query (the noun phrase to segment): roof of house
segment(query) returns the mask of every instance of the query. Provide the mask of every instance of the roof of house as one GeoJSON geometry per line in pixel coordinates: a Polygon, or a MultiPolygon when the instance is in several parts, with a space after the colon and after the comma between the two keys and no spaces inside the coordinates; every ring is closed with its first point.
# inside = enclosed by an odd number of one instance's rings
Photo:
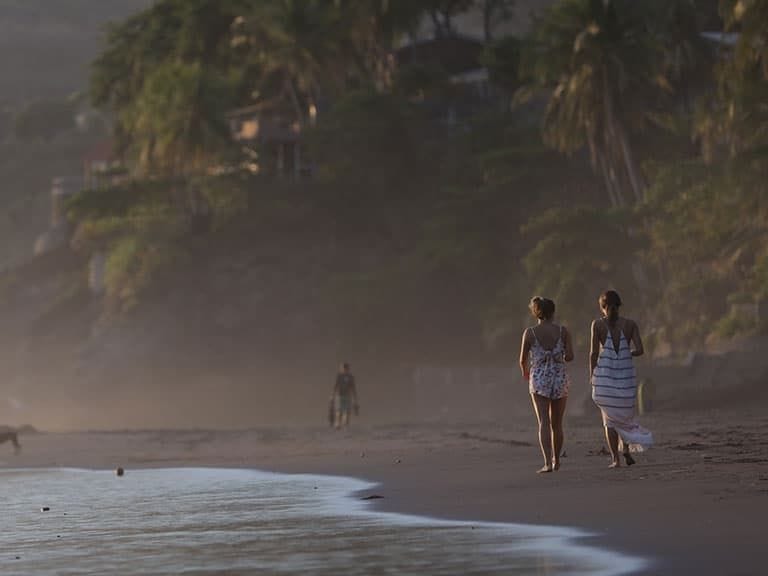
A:
{"type": "Polygon", "coordinates": [[[739,38],[739,33],[731,33],[719,31],[707,31],[699,33],[701,37],[711,42],[730,47],[736,46],[739,38]]]}
{"type": "Polygon", "coordinates": [[[84,163],[89,164],[97,162],[110,162],[117,159],[115,151],[114,141],[110,140],[103,140],[87,151],[82,158],[84,163]]]}

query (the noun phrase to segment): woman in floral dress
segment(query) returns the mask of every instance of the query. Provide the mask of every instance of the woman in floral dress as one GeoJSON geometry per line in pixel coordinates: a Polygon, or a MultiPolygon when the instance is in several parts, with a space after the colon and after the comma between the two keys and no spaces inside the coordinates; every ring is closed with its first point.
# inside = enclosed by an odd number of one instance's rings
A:
{"type": "Polygon", "coordinates": [[[563,429],[563,420],[570,383],[565,363],[573,360],[572,338],[566,328],[553,323],[555,304],[550,298],[534,297],[529,306],[531,312],[538,322],[536,326],[527,328],[523,333],[520,357],[520,364],[523,376],[529,383],[529,391],[531,395],[539,426],[539,440],[545,465],[537,472],[546,473],[559,469],[564,436],[563,429]]]}

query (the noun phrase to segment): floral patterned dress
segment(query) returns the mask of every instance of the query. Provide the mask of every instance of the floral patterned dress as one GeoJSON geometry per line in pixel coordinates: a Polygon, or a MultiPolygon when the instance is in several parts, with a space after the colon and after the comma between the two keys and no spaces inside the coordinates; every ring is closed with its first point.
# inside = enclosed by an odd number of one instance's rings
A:
{"type": "Polygon", "coordinates": [[[565,353],[565,347],[562,327],[559,328],[560,335],[554,347],[550,350],[546,350],[539,341],[533,329],[529,328],[534,339],[529,352],[530,369],[529,384],[529,393],[552,399],[558,399],[567,397],[570,383],[564,359],[565,353]]]}

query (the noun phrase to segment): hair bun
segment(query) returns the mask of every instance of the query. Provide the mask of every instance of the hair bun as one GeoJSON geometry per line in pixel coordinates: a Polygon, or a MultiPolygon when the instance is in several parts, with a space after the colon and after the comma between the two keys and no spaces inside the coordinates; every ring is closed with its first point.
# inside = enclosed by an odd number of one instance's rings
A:
{"type": "Polygon", "coordinates": [[[539,296],[534,296],[529,303],[529,308],[535,317],[541,320],[546,319],[550,319],[554,316],[555,308],[555,303],[551,299],[539,296]]]}

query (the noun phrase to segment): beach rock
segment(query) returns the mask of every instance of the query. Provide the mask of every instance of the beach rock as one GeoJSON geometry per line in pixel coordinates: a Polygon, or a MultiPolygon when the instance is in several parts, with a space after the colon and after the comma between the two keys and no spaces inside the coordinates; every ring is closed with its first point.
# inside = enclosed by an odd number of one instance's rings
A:
{"type": "Polygon", "coordinates": [[[122,467],[118,467],[115,472],[118,477],[122,477],[124,474],[124,470],[122,467]]]}
{"type": "Polygon", "coordinates": [[[41,512],[46,512],[50,510],[50,507],[44,506],[46,507],[41,507],[41,512]]]}
{"type": "Polygon", "coordinates": [[[397,464],[399,464],[403,461],[402,460],[398,458],[398,459],[395,460],[396,465],[397,464]]]}

